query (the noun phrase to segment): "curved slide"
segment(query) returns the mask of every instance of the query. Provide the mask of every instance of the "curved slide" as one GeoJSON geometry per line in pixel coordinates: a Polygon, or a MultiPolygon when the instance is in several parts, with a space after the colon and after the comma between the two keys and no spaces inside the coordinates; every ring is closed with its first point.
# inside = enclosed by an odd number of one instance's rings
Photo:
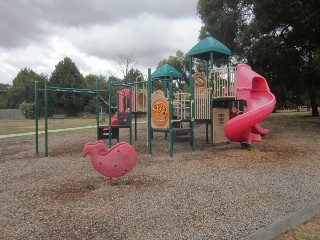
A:
{"type": "Polygon", "coordinates": [[[236,75],[237,79],[236,83],[237,91],[237,100],[246,100],[247,106],[244,113],[233,118],[226,123],[224,127],[225,135],[229,140],[237,142],[245,142],[250,145],[252,141],[261,141],[261,135],[269,134],[269,130],[261,127],[259,123],[269,116],[274,109],[276,101],[275,96],[271,93],[265,78],[253,71],[250,66],[243,64],[239,64],[237,67],[237,71],[236,75]]]}

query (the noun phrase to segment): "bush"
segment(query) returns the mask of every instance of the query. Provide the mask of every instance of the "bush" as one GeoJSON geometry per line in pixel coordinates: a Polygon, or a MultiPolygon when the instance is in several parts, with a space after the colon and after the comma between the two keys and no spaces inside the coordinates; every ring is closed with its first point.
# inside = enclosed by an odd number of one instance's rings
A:
{"type": "Polygon", "coordinates": [[[19,109],[21,110],[23,115],[24,115],[25,118],[30,119],[34,119],[35,117],[35,104],[36,103],[32,102],[29,103],[25,101],[23,102],[19,105],[19,109]]]}

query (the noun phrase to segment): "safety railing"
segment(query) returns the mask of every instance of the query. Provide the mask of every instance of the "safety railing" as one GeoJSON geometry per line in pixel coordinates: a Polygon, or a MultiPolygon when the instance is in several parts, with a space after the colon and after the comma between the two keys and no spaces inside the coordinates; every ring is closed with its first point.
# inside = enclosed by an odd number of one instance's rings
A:
{"type": "Polygon", "coordinates": [[[175,114],[177,116],[177,120],[180,121],[185,119],[190,118],[190,99],[189,101],[190,94],[188,93],[174,93],[173,107],[174,111],[174,116],[175,114]]]}
{"type": "Polygon", "coordinates": [[[195,112],[195,119],[203,119],[201,120],[207,119],[211,119],[210,112],[210,88],[195,88],[194,98],[195,112]]]}
{"type": "Polygon", "coordinates": [[[228,68],[223,68],[213,69],[214,82],[213,83],[213,98],[236,98],[236,68],[234,67],[230,67],[228,68]]]}

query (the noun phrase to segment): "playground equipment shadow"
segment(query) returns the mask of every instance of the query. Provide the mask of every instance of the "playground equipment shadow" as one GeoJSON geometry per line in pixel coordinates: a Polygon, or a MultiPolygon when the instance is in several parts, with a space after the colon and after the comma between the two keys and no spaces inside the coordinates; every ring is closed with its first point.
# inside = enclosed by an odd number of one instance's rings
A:
{"type": "MultiPolygon", "coordinates": [[[[168,142],[164,140],[163,134],[154,134],[153,155],[148,154],[145,128],[138,131],[138,141],[133,144],[139,156],[138,165],[132,172],[121,178],[115,179],[112,186],[107,185],[103,179],[94,170],[88,158],[80,158],[83,146],[86,142],[95,140],[95,134],[79,133],[62,136],[49,136],[49,158],[43,157],[44,142],[40,142],[40,155],[34,154],[34,140],[0,142],[0,162],[1,200],[0,211],[2,215],[0,222],[2,237],[6,239],[41,238],[48,239],[240,239],[296,211],[320,198],[320,161],[319,137],[320,129],[319,119],[309,117],[303,113],[277,113],[272,115],[261,125],[270,129],[272,133],[264,138],[262,142],[253,144],[251,151],[241,149],[239,144],[233,143],[221,145],[211,148],[205,144],[205,126],[196,128],[196,151],[192,152],[188,144],[175,144],[173,158],[169,157],[168,142]]],[[[121,140],[126,142],[127,138],[124,130],[121,140]]]]}

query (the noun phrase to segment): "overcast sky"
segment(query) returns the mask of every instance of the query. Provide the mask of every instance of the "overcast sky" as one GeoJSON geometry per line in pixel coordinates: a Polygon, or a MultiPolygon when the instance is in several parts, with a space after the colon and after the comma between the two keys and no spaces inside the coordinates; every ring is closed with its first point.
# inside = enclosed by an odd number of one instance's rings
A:
{"type": "Polygon", "coordinates": [[[120,54],[132,54],[138,62],[136,67],[145,73],[148,66],[154,71],[158,62],[170,55],[175,55],[176,50],[188,51],[197,43],[201,22],[196,12],[197,0],[164,0],[160,1],[148,0],[20,0],[0,0],[0,83],[12,84],[12,80],[22,68],[27,67],[32,69],[38,73],[50,74],[54,69],[56,64],[68,56],[75,62],[78,68],[83,75],[90,73],[108,75],[112,73],[117,75],[114,59],[120,54]]]}

